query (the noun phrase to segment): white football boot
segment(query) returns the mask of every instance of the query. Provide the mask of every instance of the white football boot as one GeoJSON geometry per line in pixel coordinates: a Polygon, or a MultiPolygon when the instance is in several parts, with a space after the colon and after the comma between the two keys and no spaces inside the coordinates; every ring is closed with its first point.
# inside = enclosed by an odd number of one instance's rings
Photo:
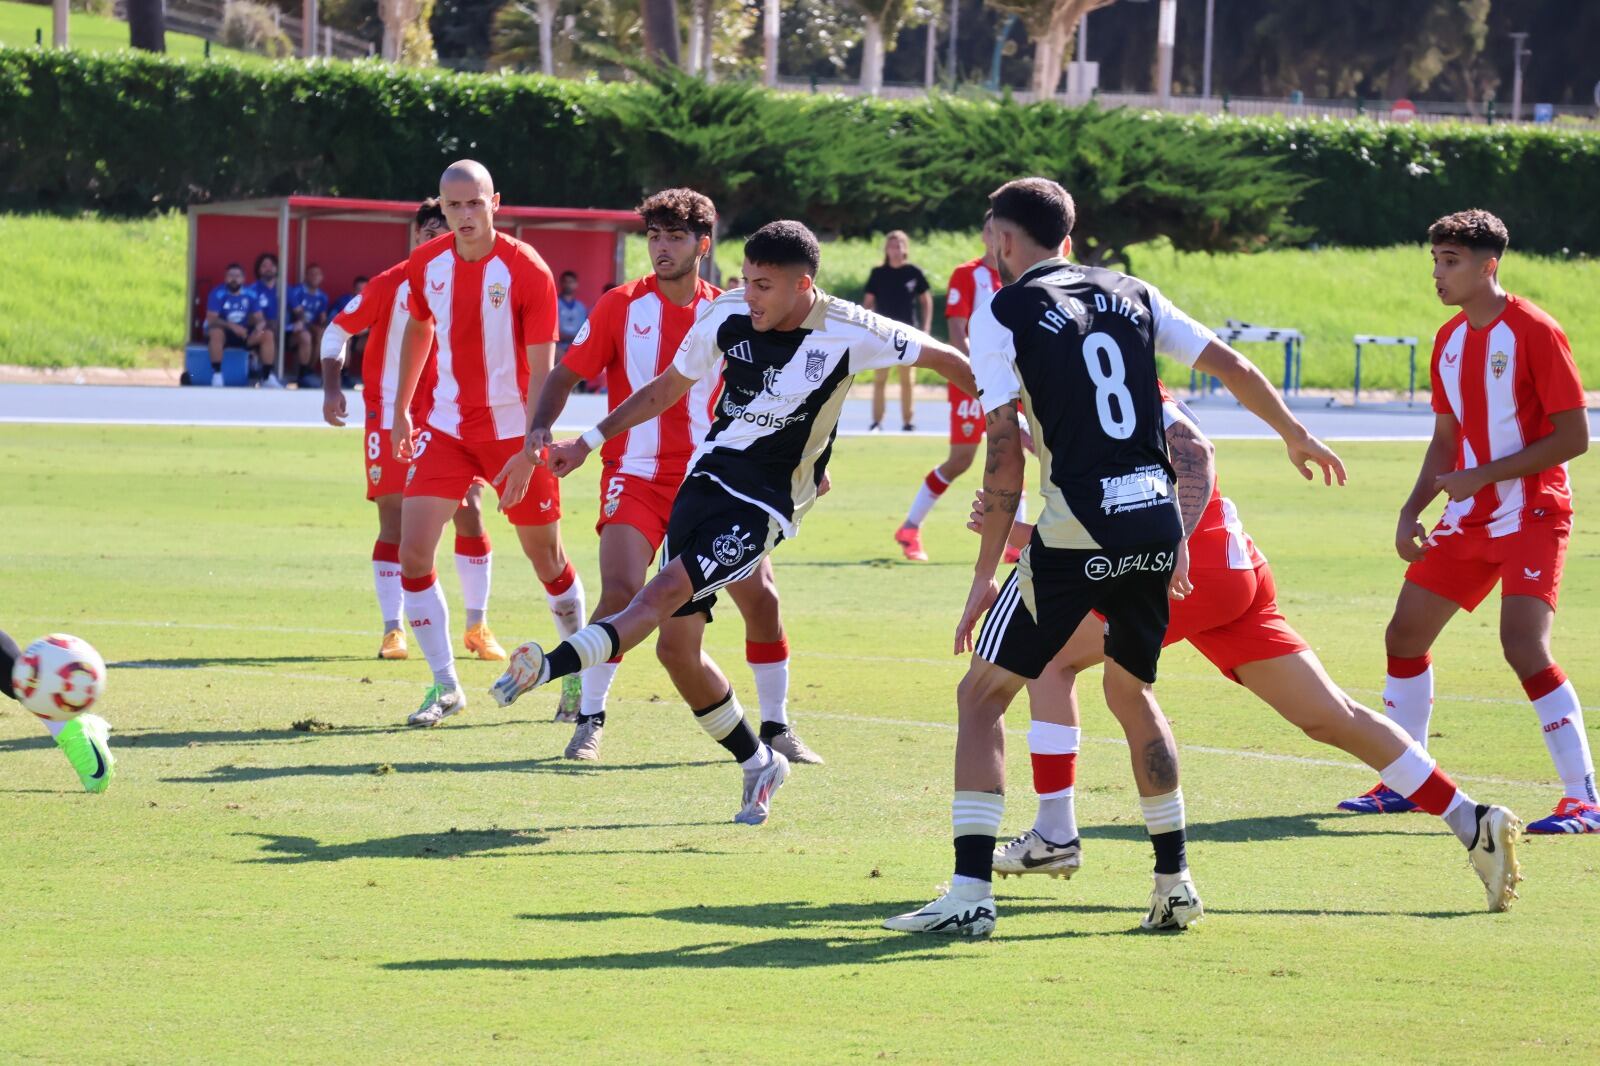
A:
{"type": "Polygon", "coordinates": [[[764,767],[757,769],[745,769],[742,796],[742,807],[733,817],[734,822],[754,826],[763,824],[768,819],[772,795],[785,782],[790,770],[788,761],[782,753],[771,750],[769,763],[764,767]]]}
{"type": "Polygon", "coordinates": [[[407,718],[407,725],[415,727],[433,727],[465,710],[467,703],[464,692],[459,688],[451,690],[440,684],[434,684],[428,689],[420,706],[407,718]]]}
{"type": "Polygon", "coordinates": [[[1522,879],[1516,853],[1522,823],[1510,810],[1502,806],[1489,806],[1479,815],[1477,836],[1469,852],[1470,861],[1485,887],[1489,912],[1506,911],[1518,897],[1515,887],[1522,879]]]}
{"type": "Polygon", "coordinates": [[[1141,928],[1152,931],[1183,930],[1203,917],[1203,905],[1187,868],[1176,874],[1156,874],[1147,915],[1141,922],[1141,928]]]}
{"type": "Polygon", "coordinates": [[[538,643],[528,642],[519,646],[511,653],[506,670],[494,683],[490,691],[491,698],[501,707],[511,706],[522,694],[540,685],[546,655],[538,643]]]}
{"type": "Polygon", "coordinates": [[[993,872],[1003,877],[1031,874],[1044,874],[1056,878],[1069,879],[1081,867],[1081,846],[1078,838],[1064,845],[1055,845],[1044,839],[1037,831],[1030,829],[1004,845],[996,848],[993,854],[993,872]]]}
{"type": "Polygon", "coordinates": [[[991,894],[980,899],[967,899],[956,896],[953,892],[947,892],[918,910],[886,919],[883,923],[884,929],[905,932],[981,938],[989,936],[993,932],[996,922],[995,902],[991,894]]]}

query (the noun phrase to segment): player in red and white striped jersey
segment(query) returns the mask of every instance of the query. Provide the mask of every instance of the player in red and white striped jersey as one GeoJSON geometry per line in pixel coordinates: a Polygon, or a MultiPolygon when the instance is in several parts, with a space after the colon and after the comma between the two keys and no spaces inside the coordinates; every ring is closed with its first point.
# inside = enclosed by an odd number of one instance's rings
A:
{"type": "MultiPolygon", "coordinates": [[[[1220,492],[1212,447],[1187,409],[1161,388],[1167,446],[1177,482],[1186,545],[1172,583],[1170,619],[1163,645],[1187,641],[1230,679],[1243,685],[1307,735],[1359,758],[1416,805],[1442,817],[1468,849],[1478,843],[1480,820],[1512,817],[1501,807],[1480,807],[1451,781],[1424,749],[1393,722],[1355,702],[1328,677],[1319,660],[1279,611],[1272,571],[1241,523],[1235,505],[1220,492]]],[[[992,868],[1003,875],[1044,874],[1070,878],[1082,862],[1073,797],[1080,735],[1074,678],[1104,660],[1104,620],[1087,616],[1039,679],[1028,683],[1031,723],[1028,735],[1034,787],[1040,799],[1034,827],[995,851],[992,868]]],[[[1141,794],[1177,787],[1177,767],[1168,757],[1175,747],[1165,718],[1152,706],[1150,713],[1122,721],[1141,794]]],[[[1518,871],[1512,847],[1504,852],[1471,850],[1472,861],[1484,882],[1490,911],[1510,906],[1518,871]]],[[[1012,543],[1025,542],[1032,528],[1020,523],[1013,527],[1012,543]]],[[[983,506],[975,506],[969,527],[982,529],[983,506]]]]}
{"type": "MultiPolygon", "coordinates": [[[[1550,641],[1573,514],[1566,463],[1588,450],[1586,399],[1567,339],[1554,319],[1524,298],[1508,294],[1498,280],[1498,267],[1510,239],[1503,223],[1488,211],[1468,210],[1441,218],[1430,227],[1435,287],[1442,304],[1462,308],[1436,335],[1431,370],[1435,427],[1416,485],[1401,510],[1395,549],[1410,565],[1386,634],[1389,667],[1384,696],[1391,715],[1417,742],[1425,744],[1434,699],[1430,648],[1451,618],[1462,608],[1471,611],[1500,584],[1502,651],[1532,703],[1564,791],[1552,814],[1527,826],[1530,833],[1600,833],[1600,797],[1578,696],[1551,654],[1550,641]],[[1419,516],[1441,492],[1449,500],[1434,530],[1425,533],[1419,516]]],[[[1339,806],[1363,813],[1397,813],[1411,808],[1381,787],[1339,806]]]]}
{"type": "MultiPolygon", "coordinates": [[[[367,498],[377,505],[380,529],[372,554],[375,589],[384,627],[379,659],[407,659],[409,652],[401,624],[403,595],[399,559],[402,495],[410,465],[396,460],[388,444],[399,365],[398,353],[407,312],[406,260],[371,278],[366,289],[343,308],[323,334],[321,357],[324,388],[324,418],[330,425],[343,426],[348,411],[341,381],[348,341],[354,335],[370,330],[363,362],[364,451],[367,498]]],[[[481,485],[474,482],[455,514],[455,560],[468,616],[464,645],[482,659],[493,661],[507,657],[485,622],[493,560],[481,513],[481,485]]],[[[418,207],[411,229],[413,249],[449,232],[437,199],[430,198],[418,207]]],[[[413,425],[425,423],[433,386],[431,361],[425,369],[411,406],[413,425]]]]}
{"type": "MultiPolygon", "coordinates": [[[[929,559],[920,539],[920,525],[952,482],[970,468],[985,434],[986,419],[980,402],[953,385],[947,385],[950,406],[950,448],[947,458],[926,475],[911,504],[906,518],[894,535],[907,561],[924,562],[929,559]]],[[[967,326],[972,316],[986,305],[1002,284],[992,244],[991,220],[986,213],[982,231],[984,255],[956,267],[948,282],[945,313],[952,346],[965,354],[968,350],[967,326]]],[[[1008,563],[1017,562],[1018,550],[1008,546],[1003,560],[1008,563]]],[[[1026,521],[1026,498],[1019,502],[1018,520],[1026,521]]]]}
{"type": "MultiPolygon", "coordinates": [[[[711,199],[684,187],[652,194],[636,209],[646,227],[653,272],[604,293],[539,395],[529,435],[545,441],[577,383],[606,373],[608,410],[614,409],[672,364],[678,348],[701,309],[722,291],[699,278],[700,264],[709,251],[716,213],[711,199]]],[[[665,534],[672,502],[685,476],[690,458],[708,431],[721,380],[713,376],[695,383],[687,393],[659,416],[608,440],[601,450],[601,503],[597,531],[600,537],[601,591],[592,616],[598,620],[619,613],[637,594],[665,534]]],[[[747,659],[755,676],[762,716],[761,738],[794,761],[821,762],[788,726],[788,652],[770,560],[764,560],[753,575],[727,587],[745,622],[747,659]]],[[[598,759],[608,692],[621,657],[581,671],[582,708],[566,757],[598,759]]],[[[671,674],[699,666],[699,650],[678,646],[664,634],[658,641],[657,654],[671,674]]]]}
{"type": "Polygon", "coordinates": [[[407,475],[399,552],[406,615],[435,679],[409,724],[435,725],[465,708],[448,633],[448,611],[432,565],[443,528],[475,479],[492,483],[545,592],[558,631],[575,632],[584,621],[582,585],[564,553],[559,536],[559,490],[554,477],[524,454],[528,392],[541,386],[551,365],[557,333],[555,284],[550,270],[532,247],[493,229],[499,196],[486,169],[471,160],[452,164],[441,177],[439,199],[451,232],[414,250],[407,264],[408,316],[401,344],[392,413],[391,443],[396,459],[415,462],[407,475]],[[433,344],[436,381],[425,430],[414,434],[409,411],[433,344]]]}

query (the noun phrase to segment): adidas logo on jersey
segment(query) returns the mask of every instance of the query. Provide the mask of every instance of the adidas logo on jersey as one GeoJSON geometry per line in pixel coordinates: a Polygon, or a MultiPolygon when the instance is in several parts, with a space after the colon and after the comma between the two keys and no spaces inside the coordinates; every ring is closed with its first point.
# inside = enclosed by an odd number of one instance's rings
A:
{"type": "Polygon", "coordinates": [[[725,352],[725,359],[753,363],[753,355],[751,346],[749,341],[740,341],[725,352]]]}

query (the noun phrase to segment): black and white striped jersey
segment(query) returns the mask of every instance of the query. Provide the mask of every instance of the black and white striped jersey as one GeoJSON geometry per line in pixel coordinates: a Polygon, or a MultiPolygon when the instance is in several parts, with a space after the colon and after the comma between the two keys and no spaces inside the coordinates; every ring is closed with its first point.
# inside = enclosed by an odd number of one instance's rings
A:
{"type": "Polygon", "coordinates": [[[672,364],[677,372],[696,381],[721,373],[722,391],[713,409],[711,427],[690,463],[688,477],[705,476],[772,514],[788,538],[795,536],[801,518],[814,502],[827,463],[850,382],[858,371],[915,363],[929,335],[817,290],[814,306],[799,329],[758,331],[752,325],[741,289],[729,291],[706,305],[685,337],[672,364]]]}
{"type": "Polygon", "coordinates": [[[972,317],[969,334],[973,369],[985,413],[1020,399],[1029,419],[1040,464],[1040,493],[1045,503],[1036,527],[1042,544],[1051,548],[1120,548],[1180,539],[1181,525],[1167,452],[1155,354],[1159,352],[1191,366],[1216,334],[1175,308],[1155,287],[1130,276],[1057,258],[1036,265],[972,317]]]}

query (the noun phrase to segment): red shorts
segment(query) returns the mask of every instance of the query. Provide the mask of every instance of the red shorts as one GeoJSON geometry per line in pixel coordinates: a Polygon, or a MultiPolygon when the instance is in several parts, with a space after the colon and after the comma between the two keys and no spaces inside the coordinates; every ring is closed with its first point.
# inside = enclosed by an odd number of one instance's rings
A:
{"type": "Polygon", "coordinates": [[[1164,645],[1186,640],[1231,680],[1238,681],[1236,669],[1243,665],[1309,650],[1309,646],[1288,623],[1277,607],[1275,582],[1267,563],[1252,570],[1215,568],[1191,569],[1190,577],[1195,589],[1183,600],[1170,600],[1169,625],[1164,645]]]}
{"type": "MultiPolygon", "coordinates": [[[[465,496],[476,478],[491,484],[508,460],[523,448],[522,437],[482,442],[465,442],[430,427],[418,435],[416,456],[407,476],[405,497],[435,497],[459,501],[465,496]]],[[[525,497],[505,514],[513,526],[539,526],[557,522],[561,515],[559,485],[546,464],[535,467],[525,497]]]]}
{"type": "Polygon", "coordinates": [[[974,445],[984,440],[986,421],[980,401],[968,395],[954,385],[947,385],[951,411],[950,444],[974,445]]]}
{"type": "Polygon", "coordinates": [[[401,493],[405,490],[407,473],[411,464],[395,459],[389,431],[381,428],[381,413],[376,410],[368,410],[365,422],[365,446],[364,450],[367,491],[367,499],[371,501],[383,496],[401,493]]]}
{"type": "Polygon", "coordinates": [[[1482,532],[1455,532],[1442,535],[1438,526],[1430,537],[1431,545],[1421,560],[1409,565],[1405,579],[1457,604],[1470,612],[1483,601],[1499,581],[1502,596],[1534,596],[1556,608],[1571,522],[1564,518],[1531,524],[1514,533],[1493,539],[1482,532]]]}
{"type": "Polygon", "coordinates": [[[665,536],[672,505],[679,488],[678,484],[669,484],[619,472],[617,464],[607,462],[602,469],[599,517],[595,527],[598,535],[607,525],[617,524],[631,526],[645,536],[653,551],[658,550],[665,536]]]}

